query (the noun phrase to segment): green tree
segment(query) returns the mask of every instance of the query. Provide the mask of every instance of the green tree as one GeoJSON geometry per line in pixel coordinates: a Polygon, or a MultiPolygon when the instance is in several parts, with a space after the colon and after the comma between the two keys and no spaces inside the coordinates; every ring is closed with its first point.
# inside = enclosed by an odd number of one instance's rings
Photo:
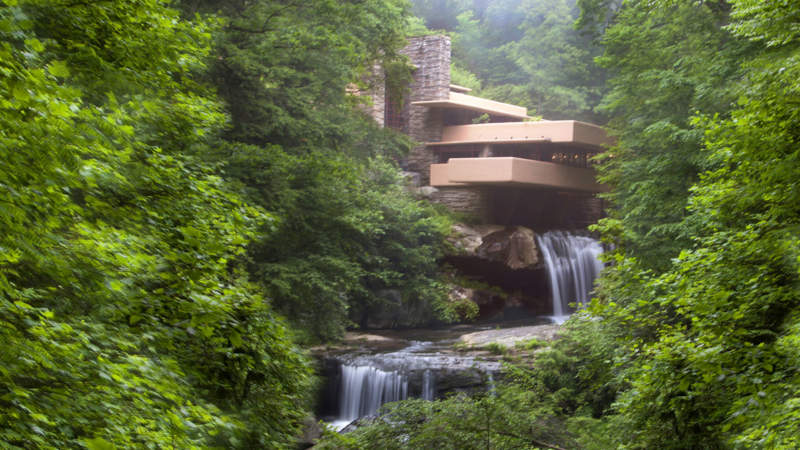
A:
{"type": "MultiPolygon", "coordinates": [[[[523,79],[518,67],[513,59],[509,57],[508,50],[505,45],[514,41],[507,35],[496,36],[497,24],[490,22],[490,16],[485,18],[477,17],[471,9],[456,16],[458,25],[453,36],[452,54],[455,64],[477,75],[484,85],[484,90],[497,85],[514,84],[521,83],[523,79]]],[[[516,12],[515,5],[507,5],[512,8],[508,10],[516,20],[521,20],[521,16],[516,12]]],[[[516,26],[506,26],[500,29],[509,30],[516,30],[516,26]]],[[[484,95],[484,91],[480,91],[480,95],[484,95]]]]}
{"type": "Polygon", "coordinates": [[[797,236],[798,223],[797,158],[797,112],[800,34],[775,17],[797,17],[800,11],[797,6],[742,1],[733,3],[731,32],[758,45],[758,56],[743,64],[745,76],[735,87],[740,96],[729,117],[704,116],[697,124],[706,130],[705,141],[715,168],[705,173],[692,192],[689,212],[700,225],[695,249],[683,252],[670,273],[661,278],[674,286],[664,297],[690,325],[667,329],[647,351],[655,361],[667,366],[636,378],[637,393],[625,399],[630,415],[642,415],[634,405],[648,398],[673,398],[671,409],[693,428],[681,431],[684,441],[700,434],[736,447],[789,448],[798,445],[796,430],[800,414],[795,404],[798,383],[796,358],[789,349],[798,338],[800,247],[797,236]],[[681,368],[667,373],[666,367],[681,368]]]}
{"type": "Polygon", "coordinates": [[[576,30],[574,24],[580,13],[573,0],[530,0],[522,3],[519,9],[525,13],[523,22],[518,27],[525,33],[509,50],[524,76],[523,90],[526,105],[538,114],[550,119],[579,119],[597,121],[601,118],[593,114],[592,109],[598,103],[605,76],[602,70],[594,64],[593,59],[598,53],[598,48],[588,36],[576,30]]]}
{"type": "Polygon", "coordinates": [[[368,317],[399,296],[403,311],[412,311],[411,324],[438,319],[454,319],[465,305],[450,305],[436,269],[447,229],[445,218],[406,192],[398,170],[389,161],[404,154],[411,145],[406,137],[380,127],[357,108],[365,98],[351,93],[352,86],[365,88],[378,81],[373,72],[378,65],[398,76],[386,84],[397,92],[410,69],[398,52],[403,46],[409,6],[403,1],[335,2],[331,1],[286,3],[264,0],[255,2],[183,2],[186,13],[220,10],[224,30],[216,41],[210,78],[228,104],[233,121],[213,152],[202,156],[218,165],[223,176],[238,183],[251,201],[280,216],[274,230],[249,248],[249,272],[268,293],[274,305],[304,331],[309,341],[337,339],[347,326],[366,323],[368,317]]]}
{"type": "MultiPolygon", "coordinates": [[[[615,256],[616,266],[605,275],[594,312],[613,328],[627,352],[625,369],[620,374],[630,385],[615,404],[620,413],[609,420],[620,444],[633,448],[741,447],[752,448],[791,448],[797,446],[797,361],[788,349],[797,341],[799,270],[797,228],[797,143],[798,54],[800,42],[796,30],[775,17],[797,17],[800,11],[795,5],[743,1],[731,2],[730,23],[722,30],[731,34],[725,46],[750,58],[736,63],[736,71],[716,69],[721,73],[737,73],[737,78],[715,90],[739,97],[735,104],[720,105],[721,110],[699,111],[688,123],[701,136],[702,172],[688,192],[686,218],[679,230],[691,239],[666,269],[655,273],[631,255],[642,254],[637,248],[615,256]]],[[[617,232],[631,222],[624,217],[617,232]]],[[[647,180],[658,175],[644,172],[647,180]]]]}
{"type": "Polygon", "coordinates": [[[55,1],[6,1],[0,12],[0,120],[3,130],[0,147],[0,336],[4,348],[0,355],[0,444],[3,448],[260,447],[290,446],[303,414],[310,371],[283,324],[248,281],[238,262],[247,244],[274,218],[247,204],[208,168],[186,153],[200,153],[226,118],[209,90],[192,81],[209,52],[210,22],[186,22],[160,1],[79,3],[55,1]]]}
{"type": "Polygon", "coordinates": [[[611,117],[608,128],[618,139],[617,145],[607,152],[600,179],[615,188],[607,197],[614,205],[611,216],[606,222],[611,230],[618,219],[625,230],[618,244],[625,245],[629,255],[639,257],[645,267],[663,270],[681,249],[691,245],[691,229],[684,226],[689,189],[698,179],[698,174],[707,167],[708,153],[702,148],[703,131],[692,125],[691,119],[695,113],[725,113],[735,96],[730,87],[740,77],[739,60],[747,52],[746,46],[721,27],[726,21],[728,10],[720,3],[677,2],[673,3],[627,2],[616,14],[602,37],[603,54],[598,62],[609,71],[609,90],[599,107],[611,117]]]}
{"type": "Polygon", "coordinates": [[[426,27],[433,30],[452,30],[457,26],[456,17],[470,6],[470,0],[412,0],[413,6],[413,12],[416,16],[424,19],[426,27]]]}

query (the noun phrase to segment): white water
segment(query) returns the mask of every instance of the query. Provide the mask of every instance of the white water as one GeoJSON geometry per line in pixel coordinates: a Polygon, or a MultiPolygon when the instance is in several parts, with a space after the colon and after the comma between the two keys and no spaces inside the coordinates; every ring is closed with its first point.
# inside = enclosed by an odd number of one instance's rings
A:
{"type": "Polygon", "coordinates": [[[343,427],[357,418],[375,414],[382,404],[406,399],[408,394],[408,379],[396,371],[388,372],[369,366],[361,366],[341,365],[340,413],[338,420],[334,423],[334,427],[343,427]]]}
{"type": "Polygon", "coordinates": [[[603,250],[599,242],[589,237],[576,235],[567,232],[557,231],[551,231],[537,236],[537,242],[543,256],[551,287],[553,307],[553,314],[552,319],[557,323],[562,323],[571,313],[570,303],[576,303],[579,308],[584,306],[589,302],[594,280],[603,268],[603,264],[598,258],[603,250]]]}
{"type": "Polygon", "coordinates": [[[423,374],[423,380],[422,387],[421,398],[425,400],[434,400],[435,394],[435,377],[430,369],[426,369],[423,374]]]}
{"type": "Polygon", "coordinates": [[[412,397],[417,397],[427,400],[434,400],[437,396],[437,377],[457,373],[474,373],[475,369],[488,374],[491,381],[491,372],[500,370],[500,364],[496,361],[485,361],[468,356],[440,353],[433,342],[410,341],[410,345],[396,352],[359,355],[340,359],[339,373],[338,416],[328,425],[338,432],[360,417],[376,414],[382,404],[412,397]]]}

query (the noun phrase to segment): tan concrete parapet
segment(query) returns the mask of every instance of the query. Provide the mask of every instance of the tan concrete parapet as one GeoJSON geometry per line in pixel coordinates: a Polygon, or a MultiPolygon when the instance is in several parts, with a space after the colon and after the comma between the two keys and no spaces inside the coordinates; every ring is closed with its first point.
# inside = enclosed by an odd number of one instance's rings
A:
{"type": "Polygon", "coordinates": [[[464,109],[506,117],[518,119],[528,119],[527,108],[514,105],[481,98],[453,91],[451,86],[451,90],[449,94],[449,99],[445,100],[416,101],[411,103],[413,105],[433,107],[464,109]]]}
{"type": "Polygon", "coordinates": [[[456,186],[463,186],[463,183],[457,183],[449,181],[449,175],[448,170],[449,164],[446,163],[442,164],[430,164],[430,185],[435,187],[456,186]]]}
{"type": "Polygon", "coordinates": [[[606,186],[596,182],[594,169],[579,168],[552,163],[511,157],[492,157],[488,158],[451,158],[447,164],[436,164],[431,166],[431,186],[450,186],[483,184],[488,185],[521,185],[538,186],[587,192],[603,192],[608,190],[606,186]]]}
{"type": "Polygon", "coordinates": [[[613,144],[613,139],[608,136],[602,127],[588,123],[571,120],[553,121],[511,122],[450,126],[444,127],[441,141],[426,143],[433,146],[486,143],[510,143],[543,142],[578,144],[600,147],[613,144]]]}

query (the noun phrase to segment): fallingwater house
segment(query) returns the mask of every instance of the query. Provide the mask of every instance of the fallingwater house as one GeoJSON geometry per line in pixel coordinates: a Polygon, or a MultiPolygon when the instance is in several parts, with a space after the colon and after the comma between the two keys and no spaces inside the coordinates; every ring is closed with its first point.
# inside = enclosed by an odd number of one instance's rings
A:
{"type": "Polygon", "coordinates": [[[450,39],[442,34],[411,38],[403,52],[415,67],[410,92],[401,108],[388,97],[386,89],[380,85],[370,94],[374,100],[369,112],[380,124],[402,131],[421,144],[413,149],[407,160],[407,170],[419,174],[420,183],[435,188],[429,190],[431,200],[445,205],[452,210],[476,216],[484,223],[525,226],[540,231],[555,229],[582,229],[602,216],[602,204],[594,195],[605,188],[595,181],[589,159],[610,142],[602,127],[573,120],[536,120],[528,116],[526,108],[476,97],[469,94],[470,89],[450,84],[450,39]]]}
{"type": "MultiPolygon", "coordinates": [[[[463,253],[448,256],[446,262],[461,275],[502,289],[507,295],[463,288],[453,293],[470,299],[479,305],[481,318],[516,318],[519,314],[566,316],[571,310],[569,302],[586,302],[595,276],[602,266],[595,257],[603,250],[595,240],[567,233],[547,234],[556,230],[578,230],[582,233],[603,215],[602,201],[595,195],[606,188],[596,182],[590,159],[611,141],[600,126],[573,120],[542,120],[529,117],[526,108],[472,96],[469,89],[451,84],[450,72],[451,56],[449,38],[440,34],[411,38],[403,51],[415,68],[409,92],[401,106],[389,96],[382,70],[376,67],[377,81],[369,94],[373,101],[367,112],[381,125],[404,132],[418,143],[404,163],[419,191],[432,201],[477,219],[478,226],[458,225],[456,232],[466,238],[454,243],[463,253]]],[[[403,324],[401,308],[383,317],[383,323],[403,324]]],[[[372,322],[380,327],[382,319],[372,322]]]]}
{"type": "MultiPolygon", "coordinates": [[[[419,190],[431,200],[478,219],[479,225],[456,225],[454,243],[460,253],[448,256],[445,261],[459,274],[494,287],[487,289],[454,286],[450,293],[476,302],[482,319],[516,319],[528,316],[551,316],[558,322],[571,312],[569,303],[586,303],[593,281],[603,266],[597,259],[603,248],[592,238],[559,230],[583,230],[602,216],[602,204],[595,194],[605,189],[596,182],[589,159],[610,141],[602,127],[571,120],[548,121],[529,118],[526,108],[471,96],[468,89],[450,83],[450,39],[444,36],[413,37],[404,51],[416,68],[405,104],[399,105],[388,97],[385,83],[376,82],[368,112],[382,125],[402,131],[419,143],[404,162],[419,190]]],[[[375,414],[381,404],[413,396],[428,399],[438,398],[452,391],[483,389],[496,368],[455,357],[457,362],[436,353],[426,354],[412,348],[353,359],[327,359],[324,370],[329,384],[321,401],[321,415],[331,419],[338,430],[359,417],[375,414]]],[[[387,304],[370,314],[361,325],[373,328],[415,324],[402,304],[387,293],[387,304]]]]}

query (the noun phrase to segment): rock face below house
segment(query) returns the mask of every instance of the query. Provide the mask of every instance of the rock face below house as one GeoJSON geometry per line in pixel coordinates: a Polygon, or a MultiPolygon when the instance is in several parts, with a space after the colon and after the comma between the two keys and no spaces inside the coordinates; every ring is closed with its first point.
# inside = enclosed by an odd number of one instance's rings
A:
{"type": "Polygon", "coordinates": [[[534,232],[528,228],[517,226],[497,231],[483,237],[481,245],[476,250],[476,256],[489,260],[503,263],[510,268],[516,270],[520,269],[533,268],[538,265],[540,260],[534,232]]]}
{"type": "Polygon", "coordinates": [[[521,315],[546,315],[551,313],[546,274],[533,230],[519,226],[507,227],[500,225],[473,225],[457,224],[453,226],[449,241],[455,250],[445,258],[445,262],[455,269],[454,278],[460,279],[464,286],[452,286],[451,297],[468,298],[479,306],[481,319],[514,319],[521,315]]]}
{"type": "Polygon", "coordinates": [[[476,249],[482,245],[484,237],[505,229],[503,225],[469,225],[457,223],[452,226],[450,235],[447,240],[454,246],[457,255],[468,256],[476,256],[476,249]]]}
{"type": "MultiPolygon", "coordinates": [[[[514,320],[531,316],[551,315],[552,311],[546,274],[533,230],[520,226],[509,227],[489,224],[475,225],[455,224],[448,239],[452,247],[451,253],[444,258],[451,279],[450,298],[455,305],[468,300],[479,306],[478,320],[514,320]]],[[[436,323],[426,303],[404,300],[400,291],[395,289],[386,289],[375,294],[380,304],[363,314],[358,322],[364,329],[401,328],[424,326],[436,323]]]]}
{"type": "Polygon", "coordinates": [[[448,240],[457,249],[453,256],[462,257],[472,257],[503,264],[512,270],[536,268],[541,262],[533,230],[520,226],[507,227],[500,225],[478,225],[470,226],[463,224],[457,224],[452,227],[452,233],[448,240]]]}

